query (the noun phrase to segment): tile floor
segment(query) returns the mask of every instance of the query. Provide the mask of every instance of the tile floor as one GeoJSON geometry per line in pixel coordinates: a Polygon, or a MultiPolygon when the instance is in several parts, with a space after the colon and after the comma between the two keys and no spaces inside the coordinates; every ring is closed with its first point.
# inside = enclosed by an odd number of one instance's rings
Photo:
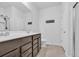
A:
{"type": "Polygon", "coordinates": [[[65,52],[63,47],[55,45],[47,45],[46,47],[42,47],[38,55],[36,56],[39,57],[65,57],[65,52]]]}

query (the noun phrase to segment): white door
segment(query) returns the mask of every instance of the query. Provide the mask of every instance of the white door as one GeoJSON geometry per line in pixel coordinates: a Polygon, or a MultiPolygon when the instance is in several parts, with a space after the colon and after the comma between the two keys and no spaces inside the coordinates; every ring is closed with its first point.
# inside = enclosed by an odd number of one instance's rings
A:
{"type": "Polygon", "coordinates": [[[75,8],[75,56],[78,57],[79,57],[79,2],[75,8]]]}

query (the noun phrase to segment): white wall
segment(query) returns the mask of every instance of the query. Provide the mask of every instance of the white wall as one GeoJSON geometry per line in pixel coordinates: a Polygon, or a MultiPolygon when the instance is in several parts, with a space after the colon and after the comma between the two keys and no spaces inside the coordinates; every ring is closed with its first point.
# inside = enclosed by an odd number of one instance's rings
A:
{"type": "MultiPolygon", "coordinates": [[[[7,16],[11,19],[11,8],[0,8],[0,15],[7,16]]],[[[10,29],[10,20],[9,19],[7,20],[8,24],[7,25],[9,31],[10,29]]],[[[4,27],[5,27],[5,26],[4,25],[4,27]]]]}
{"type": "Polygon", "coordinates": [[[73,56],[73,8],[72,3],[64,2],[62,5],[62,10],[63,13],[62,16],[63,14],[62,19],[61,25],[62,31],[61,34],[62,32],[61,40],[62,38],[62,44],[65,50],[66,57],[67,56],[73,56]]]}
{"type": "Polygon", "coordinates": [[[73,8],[72,3],[67,3],[69,2],[64,3],[63,1],[62,5],[49,8],[44,9],[40,11],[40,30],[42,34],[42,38],[44,39],[45,42],[45,40],[49,43],[57,45],[60,45],[64,47],[66,56],[73,56],[73,8]],[[46,24],[45,22],[46,20],[50,20],[51,19],[55,19],[56,22],[54,23],[46,24]]]}
{"type": "Polygon", "coordinates": [[[27,14],[22,12],[22,11],[15,7],[12,7],[12,19],[10,21],[10,30],[14,30],[12,31],[17,30],[24,30],[25,29],[24,25],[25,26],[26,15],[27,14]]]}
{"type": "Polygon", "coordinates": [[[28,25],[28,22],[33,22],[33,17],[31,12],[28,12],[26,15],[26,19],[25,23],[26,21],[25,26],[25,30],[28,32],[33,31],[33,27],[32,29],[33,25],[31,24],[32,25],[28,25]]]}
{"type": "MultiPolygon", "coordinates": [[[[13,6],[13,7],[6,8],[6,10],[4,9],[6,12],[7,15],[9,15],[10,18],[10,22],[9,22],[10,23],[9,30],[13,30],[14,32],[15,30],[26,30],[26,31],[30,29],[30,31],[33,31],[33,32],[39,32],[39,13],[38,10],[33,5],[29,4],[29,7],[31,12],[28,13],[27,14],[25,13],[19,9],[13,6]],[[30,18],[30,16],[33,18],[31,20],[32,21],[32,26],[29,25],[27,25],[28,18],[30,18]],[[29,14],[31,15],[29,16],[29,14]],[[26,22],[24,23],[24,22],[26,22]],[[29,17],[28,17],[29,16],[29,17]],[[30,27],[29,26],[30,26],[30,27]]],[[[4,14],[4,11],[3,11],[4,14]]]]}
{"type": "Polygon", "coordinates": [[[61,28],[60,24],[61,26],[62,14],[61,5],[59,6],[51,7],[43,9],[40,11],[40,30],[42,35],[42,39],[45,39],[43,40],[48,42],[47,43],[53,44],[60,45],[62,41],[61,38],[61,28]],[[50,20],[53,19],[55,20],[55,23],[46,23],[45,24],[46,20],[50,20]]]}
{"type": "Polygon", "coordinates": [[[30,3],[24,3],[22,4],[26,5],[31,12],[32,16],[32,31],[35,32],[40,32],[39,25],[39,10],[34,6],[30,3]]]}
{"type": "Polygon", "coordinates": [[[7,16],[11,19],[8,20],[8,30],[12,30],[10,31],[14,30],[13,31],[17,30],[21,31],[19,30],[25,30],[25,25],[26,27],[25,23],[26,19],[26,13],[25,13],[19,9],[13,6],[14,7],[11,7],[0,9],[0,14],[4,14],[2,15],[7,16]]]}

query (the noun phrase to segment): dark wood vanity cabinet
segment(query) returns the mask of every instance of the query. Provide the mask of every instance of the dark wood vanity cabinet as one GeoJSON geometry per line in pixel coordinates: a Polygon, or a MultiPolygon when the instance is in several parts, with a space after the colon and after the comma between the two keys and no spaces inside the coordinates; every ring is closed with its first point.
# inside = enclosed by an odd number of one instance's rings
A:
{"type": "Polygon", "coordinates": [[[40,51],[41,45],[41,34],[36,34],[34,35],[33,35],[25,37],[18,38],[11,40],[3,42],[0,43],[0,57],[35,57],[38,53],[40,51]]]}

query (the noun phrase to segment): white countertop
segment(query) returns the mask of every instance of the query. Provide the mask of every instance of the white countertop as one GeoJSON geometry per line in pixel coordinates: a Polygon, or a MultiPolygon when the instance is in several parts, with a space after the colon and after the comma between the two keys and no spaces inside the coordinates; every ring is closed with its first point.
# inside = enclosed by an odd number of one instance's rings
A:
{"type": "Polygon", "coordinates": [[[8,36],[0,36],[0,42],[11,40],[22,37],[28,36],[36,34],[37,34],[39,33],[34,33],[32,32],[28,33],[25,31],[10,31],[8,36]]]}

